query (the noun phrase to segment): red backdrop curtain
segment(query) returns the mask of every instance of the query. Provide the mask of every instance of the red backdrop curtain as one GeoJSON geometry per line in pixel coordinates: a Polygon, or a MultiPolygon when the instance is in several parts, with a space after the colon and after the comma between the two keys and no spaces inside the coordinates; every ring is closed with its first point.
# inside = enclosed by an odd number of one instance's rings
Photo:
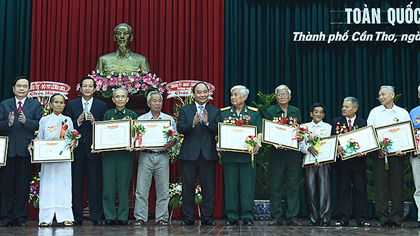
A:
{"type": "MultiPolygon", "coordinates": [[[[67,83],[73,88],[68,96],[71,100],[76,97],[75,87],[79,80],[94,69],[99,56],[115,51],[115,47],[113,39],[113,30],[116,25],[123,22],[128,23],[133,29],[134,38],[130,50],[148,57],[151,67],[151,71],[159,76],[166,82],[188,79],[207,81],[215,85],[216,89],[212,104],[218,107],[223,107],[223,101],[224,1],[218,0],[95,0],[88,1],[82,0],[34,0],[32,13],[31,58],[31,64],[30,77],[32,81],[55,81],[67,83]]],[[[222,210],[222,169],[218,165],[218,175],[214,216],[220,217],[222,210]]],[[[173,99],[164,101],[163,112],[172,114],[173,99]]],[[[171,165],[171,176],[179,176],[179,165],[171,165]]],[[[149,207],[154,210],[154,202],[149,207]]]]}

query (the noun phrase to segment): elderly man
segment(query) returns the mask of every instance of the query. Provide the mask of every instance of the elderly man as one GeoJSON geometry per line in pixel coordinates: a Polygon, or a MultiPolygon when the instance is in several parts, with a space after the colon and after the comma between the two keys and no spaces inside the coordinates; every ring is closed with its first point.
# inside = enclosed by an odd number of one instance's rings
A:
{"type": "MultiPolygon", "coordinates": [[[[118,151],[104,152],[103,155],[103,180],[103,206],[105,218],[105,225],[129,225],[128,219],[129,211],[129,186],[131,181],[133,168],[133,155],[130,151],[118,151]],[[118,189],[119,200],[118,215],[115,206],[115,196],[118,189]]],[[[104,116],[104,121],[108,120],[129,119],[136,119],[137,117],[136,113],[126,108],[126,103],[129,101],[128,92],[125,88],[118,88],[113,91],[112,100],[117,107],[106,112],[104,116]]]]}
{"type": "MultiPolygon", "coordinates": [[[[405,225],[401,223],[404,209],[404,158],[405,154],[398,151],[395,156],[388,156],[389,154],[384,148],[373,154],[373,165],[375,189],[375,205],[376,213],[380,221],[379,226],[384,226],[401,227],[405,225]],[[391,213],[389,213],[388,204],[388,195],[392,203],[392,208],[391,213]],[[384,168],[386,167],[385,162],[388,161],[389,170],[384,168]]],[[[394,100],[395,94],[393,86],[381,86],[379,93],[379,100],[381,105],[376,107],[371,110],[366,123],[375,127],[391,124],[395,122],[410,120],[410,116],[406,110],[394,104],[394,100]]]]}
{"type": "Polygon", "coordinates": [[[94,79],[90,77],[84,77],[80,82],[82,96],[69,102],[65,114],[71,118],[73,122],[73,126],[79,131],[82,136],[77,147],[74,151],[74,160],[72,163],[72,193],[74,221],[74,226],[80,226],[83,222],[83,203],[82,199],[83,187],[85,180],[85,172],[87,179],[87,186],[90,218],[96,227],[102,224],[103,207],[102,206],[102,195],[103,191],[102,186],[102,155],[97,153],[91,153],[92,137],[92,123],[95,121],[101,121],[107,109],[106,103],[93,97],[96,86],[94,79]]]}
{"type": "MultiPolygon", "coordinates": [[[[419,153],[413,153],[411,159],[410,157],[411,162],[413,175],[415,186],[416,189],[414,194],[413,197],[416,203],[418,210],[418,221],[416,225],[413,227],[418,228],[420,228],[420,164],[419,153]]],[[[410,117],[413,123],[414,130],[415,129],[419,129],[420,127],[420,106],[417,106],[417,107],[411,110],[410,113],[410,117]]],[[[417,95],[419,99],[420,97],[420,85],[418,88],[418,93],[417,95]]]]}
{"type": "Polygon", "coordinates": [[[1,168],[3,176],[1,206],[1,216],[3,220],[0,225],[2,227],[15,225],[19,227],[23,227],[27,226],[26,221],[28,213],[28,207],[29,187],[31,171],[31,162],[30,155],[26,148],[34,137],[34,131],[38,130],[39,126],[39,121],[43,115],[43,110],[40,104],[37,100],[27,99],[30,87],[30,81],[27,77],[21,76],[14,79],[12,87],[15,97],[3,101],[0,105],[0,133],[9,137],[9,141],[7,153],[7,165],[1,168]]]}
{"type": "MultiPolygon", "coordinates": [[[[225,190],[225,203],[228,220],[225,225],[229,226],[238,225],[238,221],[241,217],[245,226],[252,226],[254,217],[253,205],[255,192],[255,179],[256,171],[251,162],[251,156],[249,153],[227,152],[223,152],[222,156],[225,190]],[[238,185],[240,185],[240,192],[238,192],[238,185]]],[[[231,102],[233,106],[229,106],[221,109],[221,116],[224,123],[231,123],[232,120],[236,122],[240,121],[245,125],[252,125],[257,126],[258,138],[258,145],[253,148],[253,153],[257,154],[261,146],[262,130],[261,125],[262,127],[261,117],[258,109],[254,107],[246,106],[245,102],[249,94],[249,90],[245,86],[237,85],[231,88],[231,102]]]]}
{"type": "Polygon", "coordinates": [[[194,103],[181,107],[179,114],[178,124],[178,129],[179,133],[184,134],[184,141],[181,147],[180,153],[178,158],[181,162],[182,192],[182,209],[185,220],[180,224],[183,226],[189,226],[194,225],[195,218],[194,215],[194,206],[195,190],[198,176],[199,176],[202,189],[202,207],[201,224],[213,226],[217,224],[212,220],[212,216],[214,204],[216,175],[216,163],[218,160],[215,137],[218,131],[218,122],[220,122],[220,110],[207,103],[209,98],[209,87],[203,82],[199,82],[193,88],[194,103]]]}
{"type": "Polygon", "coordinates": [[[97,63],[96,69],[103,70],[107,72],[131,72],[139,70],[144,71],[142,70],[150,71],[150,67],[147,58],[139,54],[131,52],[130,47],[130,43],[133,39],[132,28],[128,24],[122,23],[115,27],[114,32],[114,40],[117,46],[117,51],[113,53],[107,54],[100,57],[97,63]]]}
{"type": "MultiPolygon", "coordinates": [[[[154,177],[156,189],[156,204],[155,221],[158,226],[168,226],[168,222],[169,186],[169,158],[165,151],[166,149],[170,149],[176,142],[175,137],[166,143],[165,148],[146,150],[145,146],[140,147],[142,151],[139,155],[136,194],[136,198],[134,214],[136,219],[135,224],[137,226],[143,225],[148,219],[149,192],[151,184],[152,177],[154,177]]],[[[147,120],[170,119],[175,130],[176,130],[176,124],[172,117],[162,112],[163,96],[157,91],[150,91],[147,96],[147,103],[150,110],[149,112],[139,117],[138,120],[147,120]]]]}
{"type": "MultiPolygon", "coordinates": [[[[276,226],[283,225],[282,196],[283,192],[284,178],[285,174],[287,176],[286,183],[288,203],[288,209],[286,214],[287,218],[287,225],[296,226],[303,224],[296,218],[299,211],[299,175],[301,168],[301,156],[300,152],[285,149],[280,146],[270,148],[269,164],[270,162],[269,171],[270,197],[270,207],[273,220],[269,225],[276,226]]],[[[280,120],[282,117],[286,117],[289,122],[291,118],[301,124],[301,113],[299,109],[288,104],[291,98],[291,90],[285,85],[280,85],[275,90],[275,95],[277,104],[267,109],[265,117],[269,120],[280,120]]]]}
{"type": "MultiPolygon", "coordinates": [[[[341,160],[343,149],[339,145],[340,151],[339,157],[334,165],[336,169],[337,183],[337,197],[336,206],[338,219],[334,226],[348,226],[350,218],[351,204],[351,192],[353,192],[354,205],[354,214],[355,220],[358,226],[370,226],[370,224],[367,220],[367,203],[366,172],[367,166],[366,159],[366,155],[359,154],[355,157],[344,161],[341,160]],[[353,184],[353,191],[351,190],[353,184]]],[[[343,102],[342,107],[342,116],[335,118],[331,121],[331,134],[336,135],[354,130],[366,126],[366,121],[358,116],[356,116],[359,106],[358,100],[354,97],[346,97],[343,102]]]]}
{"type": "MultiPolygon", "coordinates": [[[[306,182],[308,199],[309,203],[310,221],[309,225],[314,226],[318,225],[325,226],[329,226],[331,217],[331,186],[330,181],[331,166],[328,164],[320,165],[316,164],[317,165],[305,168],[306,176],[306,182]]],[[[311,108],[310,115],[312,117],[312,121],[306,124],[308,127],[308,131],[312,132],[312,134],[317,135],[322,138],[331,136],[331,125],[322,121],[325,116],[325,105],[318,103],[314,103],[311,108]]],[[[315,157],[318,155],[318,151],[313,147],[306,144],[307,138],[301,143],[300,150],[307,155],[311,155],[315,157]]]]}

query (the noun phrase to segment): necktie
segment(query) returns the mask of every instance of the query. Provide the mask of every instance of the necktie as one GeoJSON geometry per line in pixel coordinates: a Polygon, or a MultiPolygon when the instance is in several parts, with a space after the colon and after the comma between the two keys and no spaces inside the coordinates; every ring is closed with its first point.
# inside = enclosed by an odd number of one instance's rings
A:
{"type": "Polygon", "coordinates": [[[316,124],[315,124],[314,129],[314,135],[318,135],[318,132],[317,127],[320,125],[316,124]]]}
{"type": "Polygon", "coordinates": [[[87,120],[88,112],[88,102],[85,102],[84,105],[85,105],[84,108],[85,116],[85,120],[87,120]]]}
{"type": "Polygon", "coordinates": [[[20,114],[22,110],[22,104],[20,100],[18,103],[18,114],[20,114]]]}
{"type": "MultiPolygon", "coordinates": [[[[199,111],[199,116],[201,117],[202,116],[202,112],[204,107],[200,105],[201,106],[198,106],[200,110],[199,111]]],[[[202,118],[200,122],[201,124],[202,122],[202,118]]]]}
{"type": "Polygon", "coordinates": [[[349,118],[348,122],[348,126],[350,132],[352,129],[351,121],[349,118]]]}

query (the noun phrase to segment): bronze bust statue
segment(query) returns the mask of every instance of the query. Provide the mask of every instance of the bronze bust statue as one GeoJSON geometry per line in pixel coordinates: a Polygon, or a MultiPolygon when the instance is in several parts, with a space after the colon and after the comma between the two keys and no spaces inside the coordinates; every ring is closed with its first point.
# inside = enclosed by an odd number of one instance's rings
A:
{"type": "Polygon", "coordinates": [[[132,28],[128,24],[122,23],[115,27],[114,32],[114,40],[117,45],[117,52],[107,54],[100,57],[95,68],[107,72],[131,72],[138,71],[139,67],[143,72],[143,70],[150,71],[150,66],[147,58],[139,54],[130,51],[130,43],[133,39],[132,28]]]}

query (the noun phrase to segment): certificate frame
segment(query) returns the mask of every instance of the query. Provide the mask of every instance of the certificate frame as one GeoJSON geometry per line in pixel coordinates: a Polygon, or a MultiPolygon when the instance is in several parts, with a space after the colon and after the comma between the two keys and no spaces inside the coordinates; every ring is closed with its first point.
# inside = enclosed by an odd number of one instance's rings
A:
{"type": "Polygon", "coordinates": [[[126,150],[126,147],[131,147],[132,127],[132,119],[118,119],[120,120],[97,121],[93,122],[92,137],[92,147],[94,151],[100,152],[122,150],[126,150]]]}
{"type": "Polygon", "coordinates": [[[220,149],[227,151],[244,153],[248,153],[248,149],[245,142],[245,138],[250,135],[257,137],[257,127],[253,125],[248,125],[238,126],[235,124],[224,123],[220,122],[218,125],[218,144],[220,149]],[[235,137],[232,138],[232,134],[235,134],[235,137]]]}
{"type": "Polygon", "coordinates": [[[47,163],[62,162],[73,161],[74,159],[73,152],[69,149],[65,147],[67,143],[66,143],[65,139],[33,139],[31,142],[33,149],[30,154],[31,154],[31,163],[47,163]],[[60,155],[60,151],[64,152],[60,155]]]}
{"type": "MultiPolygon", "coordinates": [[[[320,159],[318,159],[318,163],[319,165],[323,164],[327,164],[336,162],[337,150],[338,140],[338,136],[336,135],[335,135],[323,138],[320,139],[320,143],[321,151],[318,155],[319,156],[321,155],[320,159]]],[[[302,163],[302,167],[304,168],[312,166],[315,166],[315,159],[310,153],[304,155],[302,163]]]]}
{"type": "Polygon", "coordinates": [[[7,154],[9,139],[7,136],[0,136],[0,166],[5,166],[7,161],[7,154]]]}
{"type": "MultiPolygon", "coordinates": [[[[148,149],[155,149],[164,148],[167,142],[164,137],[163,130],[164,130],[164,126],[172,126],[172,120],[170,119],[154,119],[152,120],[133,120],[132,123],[133,128],[132,133],[132,137],[134,140],[135,136],[134,125],[137,124],[143,124],[145,127],[146,131],[142,138],[142,141],[141,146],[145,146],[147,150],[148,149]],[[157,131],[161,134],[162,138],[158,137],[160,138],[153,137],[153,141],[152,139],[151,141],[152,137],[148,135],[148,128],[149,130],[153,129],[153,134],[157,135],[156,134],[157,131]]],[[[133,148],[137,150],[137,149],[141,148],[140,147],[137,142],[132,142],[134,143],[133,148]]]]}
{"type": "Polygon", "coordinates": [[[396,155],[396,151],[400,151],[404,153],[410,152],[417,151],[417,147],[415,139],[413,126],[411,120],[406,120],[408,121],[404,121],[388,125],[380,126],[375,128],[376,133],[378,138],[378,143],[383,138],[389,138],[394,143],[387,150],[390,156],[396,155]],[[399,148],[395,147],[399,145],[399,148]]]}
{"type": "Polygon", "coordinates": [[[339,145],[346,151],[346,155],[341,158],[344,161],[356,157],[358,153],[368,153],[379,150],[380,148],[378,141],[377,132],[376,134],[375,129],[372,125],[368,126],[362,127],[346,133],[340,134],[338,136],[339,145]],[[352,138],[355,142],[358,142],[360,146],[360,150],[355,151],[350,149],[346,143],[352,138]]]}
{"type": "Polygon", "coordinates": [[[289,149],[297,151],[301,150],[300,149],[300,143],[296,140],[294,138],[296,134],[296,129],[295,127],[284,124],[282,124],[265,119],[262,119],[262,127],[263,131],[262,133],[263,135],[262,142],[273,145],[281,145],[286,148],[289,149]],[[290,142],[281,142],[281,140],[279,140],[279,137],[288,137],[290,138],[290,142]],[[277,135],[281,133],[285,133],[282,135],[277,135]]]}

